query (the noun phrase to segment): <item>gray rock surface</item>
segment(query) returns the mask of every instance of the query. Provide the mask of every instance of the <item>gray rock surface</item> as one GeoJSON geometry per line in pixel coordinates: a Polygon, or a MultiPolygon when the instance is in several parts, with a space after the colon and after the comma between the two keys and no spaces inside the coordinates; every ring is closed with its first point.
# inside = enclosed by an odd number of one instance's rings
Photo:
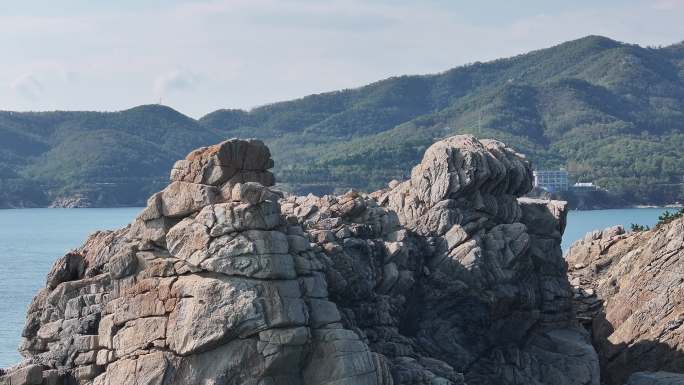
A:
{"type": "Polygon", "coordinates": [[[49,208],[86,208],[93,207],[93,202],[85,196],[81,195],[76,195],[74,196],[57,197],[50,203],[49,208]]]}
{"type": "Polygon", "coordinates": [[[341,196],[286,196],[274,190],[269,149],[257,140],[233,140],[194,151],[174,166],[169,187],[151,197],[147,206],[130,226],[120,230],[94,233],[83,246],[58,261],[28,311],[21,352],[27,359],[0,381],[28,370],[39,371],[44,383],[115,385],[123,384],[384,385],[543,385],[599,385],[598,360],[587,334],[576,322],[560,244],[566,215],[564,202],[518,199],[532,187],[530,163],[500,142],[459,135],[432,145],[407,182],[392,182],[389,188],[368,195],[351,191],[341,196]]]}
{"type": "Polygon", "coordinates": [[[626,385],[679,385],[684,384],[684,374],[671,373],[667,372],[636,372],[630,376],[626,385]]]}
{"type": "Polygon", "coordinates": [[[647,374],[631,375],[636,372],[667,372],[684,373],[684,297],[682,293],[684,278],[684,219],[678,219],[670,223],[657,226],[654,230],[627,233],[620,226],[590,233],[583,239],[575,243],[568,251],[569,279],[573,286],[577,312],[580,319],[592,333],[593,342],[599,354],[602,368],[602,379],[609,385],[622,385],[629,379],[629,384],[684,384],[682,375],[647,374]],[[675,380],[665,380],[671,377],[675,380]]]}

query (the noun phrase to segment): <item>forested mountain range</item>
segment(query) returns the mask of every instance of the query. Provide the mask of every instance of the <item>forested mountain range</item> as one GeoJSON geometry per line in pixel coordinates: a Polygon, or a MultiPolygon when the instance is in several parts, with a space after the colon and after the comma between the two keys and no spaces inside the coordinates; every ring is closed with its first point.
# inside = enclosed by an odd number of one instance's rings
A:
{"type": "Polygon", "coordinates": [[[643,47],[596,36],[591,36],[510,58],[458,67],[438,74],[394,77],[359,88],[325,93],[259,107],[251,110],[218,110],[196,120],[165,106],[149,105],[118,112],[0,112],[0,207],[45,206],[56,198],[81,194],[97,206],[141,205],[149,194],[164,185],[171,165],[192,149],[231,137],[257,137],[268,143],[274,156],[276,177],[285,189],[322,193],[351,188],[371,190],[384,186],[389,180],[405,178],[428,146],[437,139],[460,133],[499,139],[527,155],[537,169],[566,168],[574,180],[597,183],[618,199],[631,204],[664,204],[684,199],[684,43],[663,47],[643,47]]]}

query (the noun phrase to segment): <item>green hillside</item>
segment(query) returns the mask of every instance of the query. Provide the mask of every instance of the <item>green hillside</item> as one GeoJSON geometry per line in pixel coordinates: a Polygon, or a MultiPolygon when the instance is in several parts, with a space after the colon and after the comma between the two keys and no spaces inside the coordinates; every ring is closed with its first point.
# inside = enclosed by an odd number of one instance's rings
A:
{"type": "Polygon", "coordinates": [[[82,194],[90,198],[94,204],[107,206],[140,204],[145,201],[146,197],[166,184],[170,167],[174,161],[183,157],[194,148],[221,140],[221,136],[201,126],[194,120],[185,116],[170,108],[156,105],[137,107],[126,111],[111,113],[81,112],[52,112],[28,113],[0,112],[0,206],[45,206],[55,197],[82,194]]]}
{"type": "Polygon", "coordinates": [[[567,168],[577,181],[592,181],[608,189],[614,197],[632,204],[684,201],[681,184],[684,172],[684,43],[663,48],[647,48],[621,43],[602,37],[592,36],[515,57],[460,67],[435,75],[394,77],[356,89],[314,95],[249,110],[218,110],[196,121],[164,106],[144,106],[116,113],[68,112],[34,113],[0,113],[0,205],[21,205],[21,199],[41,205],[57,196],[83,192],[100,204],[139,204],[147,194],[163,185],[172,162],[194,147],[215,142],[224,137],[260,137],[270,146],[276,161],[276,175],[284,187],[301,192],[327,192],[352,188],[370,190],[382,187],[389,179],[406,177],[427,146],[439,138],[464,132],[502,140],[528,156],[538,168],[567,168]]]}
{"type": "Polygon", "coordinates": [[[218,111],[204,117],[200,122],[212,128],[236,135],[255,133],[271,145],[278,161],[281,180],[295,185],[324,190],[332,186],[372,189],[380,187],[390,178],[406,176],[425,148],[436,139],[459,133],[469,133],[503,140],[528,156],[538,168],[566,167],[577,181],[593,181],[633,203],[663,203],[680,199],[684,160],[682,153],[684,126],[684,48],[683,44],[657,49],[619,43],[603,37],[592,36],[512,58],[459,67],[437,75],[392,78],[358,89],[311,96],[295,101],[268,106],[248,112],[218,111]]]}

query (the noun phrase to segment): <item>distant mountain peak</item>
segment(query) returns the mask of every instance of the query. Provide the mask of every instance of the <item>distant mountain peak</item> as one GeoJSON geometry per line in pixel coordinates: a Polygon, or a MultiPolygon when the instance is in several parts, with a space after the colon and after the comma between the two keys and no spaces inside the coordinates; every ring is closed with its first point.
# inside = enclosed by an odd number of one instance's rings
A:
{"type": "Polygon", "coordinates": [[[141,202],[151,190],[153,180],[165,180],[164,171],[181,152],[230,137],[260,138],[276,150],[279,181],[307,189],[299,192],[331,193],[331,185],[364,190],[380,188],[382,180],[406,178],[408,168],[433,141],[453,134],[472,134],[500,139],[525,153],[539,168],[567,167],[573,176],[585,181],[593,181],[611,191],[633,191],[625,199],[635,203],[661,204],[684,200],[679,184],[684,176],[684,138],[684,42],[664,48],[645,48],[593,34],[550,47],[504,59],[462,66],[433,75],[391,77],[357,88],[317,94],[245,110],[221,108],[196,121],[170,107],[157,104],[143,105],[117,112],[84,112],[0,113],[0,166],[5,165],[15,180],[0,195],[0,204],[23,198],[29,192],[51,186],[50,195],[84,193],[85,179],[117,184],[122,190],[104,190],[102,185],[91,186],[94,198],[102,196],[101,204],[141,202]],[[128,184],[133,171],[146,180],[128,184]],[[145,187],[146,191],[127,191],[132,185],[145,187]]]}
{"type": "Polygon", "coordinates": [[[144,112],[165,113],[169,113],[187,116],[175,109],[169,106],[161,104],[144,104],[120,111],[121,113],[138,112],[144,112]]]}

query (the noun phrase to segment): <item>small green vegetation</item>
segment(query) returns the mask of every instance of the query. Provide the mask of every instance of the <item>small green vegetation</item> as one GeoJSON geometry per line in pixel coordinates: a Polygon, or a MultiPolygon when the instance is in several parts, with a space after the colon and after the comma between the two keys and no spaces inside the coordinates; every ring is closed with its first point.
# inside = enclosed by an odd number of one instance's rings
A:
{"type": "Polygon", "coordinates": [[[668,210],[663,213],[663,214],[659,216],[659,220],[656,226],[660,226],[671,222],[675,220],[684,216],[684,208],[680,208],[679,210],[672,212],[668,210]]]}
{"type": "Polygon", "coordinates": [[[639,224],[632,223],[631,226],[631,231],[634,232],[641,232],[650,230],[649,226],[647,226],[639,224]]]}

